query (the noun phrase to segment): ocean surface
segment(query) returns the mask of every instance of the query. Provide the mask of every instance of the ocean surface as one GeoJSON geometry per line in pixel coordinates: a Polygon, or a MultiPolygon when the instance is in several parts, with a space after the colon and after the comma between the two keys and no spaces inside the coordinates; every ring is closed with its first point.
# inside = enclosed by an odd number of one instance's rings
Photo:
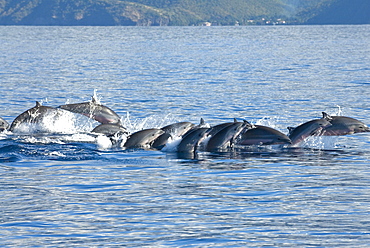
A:
{"type": "MultiPolygon", "coordinates": [[[[337,137],[312,137],[295,149],[269,146],[219,153],[199,152],[193,156],[182,156],[169,146],[162,150],[126,149],[108,146],[105,140],[88,133],[99,123],[74,113],[70,118],[49,121],[44,127],[49,133],[33,132],[32,125],[27,133],[0,133],[0,247],[368,247],[370,240],[370,132],[337,137]]],[[[198,124],[201,118],[211,125],[244,119],[254,124],[267,125],[287,134],[287,128],[321,117],[323,111],[333,115],[349,116],[370,124],[370,25],[339,26],[249,26],[227,27],[64,27],[0,26],[0,116],[10,123],[21,113],[35,106],[36,101],[54,107],[67,103],[87,102],[95,93],[102,104],[114,110],[131,132],[147,128],[161,127],[178,121],[188,121],[198,124]]]]}

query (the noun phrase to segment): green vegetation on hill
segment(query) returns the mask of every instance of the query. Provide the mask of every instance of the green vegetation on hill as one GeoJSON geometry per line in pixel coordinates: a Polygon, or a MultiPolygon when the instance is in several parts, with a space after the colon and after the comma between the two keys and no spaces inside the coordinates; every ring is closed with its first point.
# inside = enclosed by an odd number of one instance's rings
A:
{"type": "MultiPolygon", "coordinates": [[[[172,25],[224,25],[273,24],[294,24],[324,22],[326,17],[334,18],[338,12],[342,17],[359,24],[364,20],[356,21],[352,14],[345,11],[359,12],[358,8],[366,9],[365,3],[369,5],[367,0],[243,0],[133,0],[129,1],[113,0],[0,0],[0,25],[139,25],[143,26],[155,25],[159,26],[172,25]]],[[[366,22],[369,23],[369,17],[366,22]]]]}
{"type": "Polygon", "coordinates": [[[305,23],[310,24],[370,24],[370,0],[336,0],[323,5],[321,8],[317,8],[309,14],[312,16],[306,20],[305,19],[305,23]]]}

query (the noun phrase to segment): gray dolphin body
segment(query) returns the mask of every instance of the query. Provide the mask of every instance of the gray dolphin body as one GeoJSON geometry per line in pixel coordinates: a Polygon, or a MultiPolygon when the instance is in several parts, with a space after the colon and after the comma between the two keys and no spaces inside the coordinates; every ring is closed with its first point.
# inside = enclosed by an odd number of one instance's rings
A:
{"type": "Polygon", "coordinates": [[[120,135],[127,134],[128,133],[126,129],[122,126],[118,124],[100,124],[91,131],[94,133],[100,133],[105,135],[109,137],[112,136],[116,135],[120,135]]]}
{"type": "Polygon", "coordinates": [[[323,129],[327,127],[333,125],[328,121],[331,120],[327,117],[323,118],[322,118],[309,121],[300,125],[295,128],[288,128],[290,132],[289,134],[289,138],[291,139],[293,145],[297,144],[301,142],[310,136],[315,135],[320,135],[323,129]]]}
{"type": "Polygon", "coordinates": [[[370,132],[370,128],[367,125],[360,121],[350,117],[342,116],[329,116],[326,112],[322,112],[324,118],[328,116],[331,118],[330,123],[333,125],[324,128],[322,131],[321,135],[328,136],[338,136],[351,134],[363,132],[370,132]]]}
{"type": "Polygon", "coordinates": [[[91,101],[89,102],[78,103],[74,104],[70,104],[62,105],[57,108],[59,108],[70,111],[71,112],[81,114],[93,119],[103,124],[121,124],[121,120],[120,118],[114,111],[107,107],[103,105],[97,103],[96,99],[93,97],[91,101]]]}
{"type": "Polygon", "coordinates": [[[179,123],[174,123],[161,128],[165,133],[164,133],[157,138],[152,145],[152,147],[157,149],[161,149],[166,145],[168,141],[172,138],[180,137],[190,130],[194,125],[193,123],[187,122],[177,122],[179,123]]]}
{"type": "Polygon", "coordinates": [[[156,149],[160,150],[173,138],[171,134],[167,133],[164,133],[161,135],[153,142],[152,147],[156,149]]]}
{"type": "Polygon", "coordinates": [[[204,140],[207,135],[209,128],[197,128],[190,131],[184,135],[177,148],[178,153],[179,152],[186,152],[191,153],[196,151],[200,143],[204,140]]]}
{"type": "Polygon", "coordinates": [[[290,144],[292,143],[289,137],[286,135],[275,129],[266,126],[256,125],[255,124],[255,128],[250,129],[243,133],[239,140],[238,138],[237,144],[240,145],[264,145],[285,144],[290,144]]]}
{"type": "Polygon", "coordinates": [[[38,102],[36,102],[36,106],[24,112],[15,118],[10,127],[9,130],[12,131],[16,130],[22,123],[38,123],[47,115],[53,113],[58,113],[58,109],[52,108],[54,107],[43,106],[38,102]]]}
{"type": "Polygon", "coordinates": [[[153,143],[158,137],[164,133],[164,131],[160,129],[146,129],[134,133],[130,135],[124,145],[124,147],[129,148],[151,148],[153,143]]]}
{"type": "Polygon", "coordinates": [[[189,122],[177,122],[179,123],[174,123],[166,126],[162,128],[161,129],[166,133],[168,133],[172,135],[173,136],[181,136],[185,134],[188,131],[194,126],[194,124],[189,122]]]}
{"type": "Polygon", "coordinates": [[[214,151],[221,150],[233,147],[234,143],[235,145],[235,140],[239,135],[242,131],[246,131],[248,129],[252,127],[252,125],[245,121],[243,122],[235,122],[225,127],[211,137],[208,142],[206,148],[207,151],[214,151]]]}
{"type": "Polygon", "coordinates": [[[9,125],[9,123],[7,121],[0,117],[0,132],[1,132],[8,129],[9,125]]]}
{"type": "Polygon", "coordinates": [[[227,127],[237,122],[236,118],[235,120],[234,118],[234,122],[232,122],[222,123],[214,126],[209,129],[208,134],[208,135],[212,137],[213,136],[220,131],[226,127],[227,127]]]}

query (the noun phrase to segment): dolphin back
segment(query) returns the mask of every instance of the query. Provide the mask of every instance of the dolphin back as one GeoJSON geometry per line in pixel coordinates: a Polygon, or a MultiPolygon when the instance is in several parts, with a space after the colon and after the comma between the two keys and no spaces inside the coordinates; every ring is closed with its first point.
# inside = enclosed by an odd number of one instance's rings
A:
{"type": "Polygon", "coordinates": [[[124,147],[129,148],[151,148],[151,147],[153,143],[158,137],[164,133],[164,131],[160,129],[156,129],[154,128],[152,129],[147,129],[136,132],[130,135],[124,145],[124,147]]]}
{"type": "Polygon", "coordinates": [[[87,102],[71,104],[61,105],[58,108],[64,109],[74,113],[81,114],[93,119],[103,124],[121,124],[121,120],[119,116],[111,109],[103,105],[99,104],[94,100],[90,101],[92,102],[87,102]]]}
{"type": "Polygon", "coordinates": [[[263,145],[284,144],[291,144],[291,142],[290,138],[286,135],[275,129],[269,127],[257,125],[256,124],[255,128],[250,129],[243,133],[237,143],[239,145],[263,145]]]}
{"type": "Polygon", "coordinates": [[[332,125],[328,120],[332,119],[328,117],[323,117],[323,118],[311,120],[300,125],[293,129],[289,128],[290,132],[289,137],[291,140],[293,145],[301,142],[310,136],[317,135],[321,135],[321,133],[324,128],[332,125]]]}
{"type": "Polygon", "coordinates": [[[29,109],[22,113],[14,119],[9,129],[11,131],[13,131],[23,123],[37,123],[43,120],[41,119],[46,116],[50,111],[56,111],[56,109],[52,107],[44,106],[43,106],[38,102],[36,102],[36,106],[30,109],[29,109]]]}

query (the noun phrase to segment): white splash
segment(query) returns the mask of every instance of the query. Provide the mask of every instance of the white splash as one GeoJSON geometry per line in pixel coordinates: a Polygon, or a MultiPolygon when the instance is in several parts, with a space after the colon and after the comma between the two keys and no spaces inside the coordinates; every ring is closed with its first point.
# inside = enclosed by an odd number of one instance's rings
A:
{"type": "Polygon", "coordinates": [[[131,118],[130,113],[126,111],[126,115],[122,120],[122,125],[131,133],[145,129],[154,128],[161,128],[169,124],[177,122],[174,117],[170,114],[165,114],[164,116],[160,115],[154,115],[139,119],[135,119],[131,118]]]}
{"type": "Polygon", "coordinates": [[[340,106],[338,105],[335,106],[338,108],[336,115],[341,116],[342,114],[342,110],[340,106]]]}
{"type": "Polygon", "coordinates": [[[57,151],[53,151],[45,155],[49,156],[64,157],[65,157],[67,156],[57,151]]]}
{"type": "Polygon", "coordinates": [[[104,150],[108,149],[112,147],[112,143],[110,139],[110,138],[106,137],[108,136],[102,135],[98,135],[97,139],[96,137],[96,142],[98,146],[98,148],[104,150]]]}
{"type": "Polygon", "coordinates": [[[177,150],[177,148],[182,139],[181,137],[176,137],[178,138],[170,139],[167,143],[167,144],[163,147],[161,151],[166,152],[176,152],[177,150]]]}
{"type": "Polygon", "coordinates": [[[97,93],[97,89],[94,89],[93,95],[91,100],[93,100],[94,99],[97,104],[101,104],[101,100],[102,96],[101,98],[97,93]]]}
{"type": "Polygon", "coordinates": [[[255,125],[260,125],[269,127],[277,129],[276,128],[276,123],[278,122],[278,118],[277,117],[273,117],[265,116],[264,117],[256,121],[255,125]]]}

